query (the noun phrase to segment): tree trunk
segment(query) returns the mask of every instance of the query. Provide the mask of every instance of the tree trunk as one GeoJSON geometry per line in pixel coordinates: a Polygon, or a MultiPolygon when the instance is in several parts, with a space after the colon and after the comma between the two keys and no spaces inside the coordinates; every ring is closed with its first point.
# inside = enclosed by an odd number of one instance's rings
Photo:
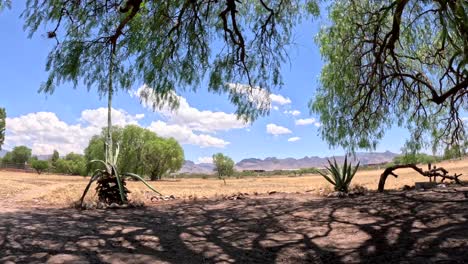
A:
{"type": "Polygon", "coordinates": [[[113,85],[112,81],[113,71],[113,63],[114,55],[113,51],[112,51],[109,68],[108,92],[108,114],[107,123],[108,121],[107,127],[106,158],[106,162],[110,162],[113,163],[113,154],[112,129],[112,113],[111,115],[112,107],[113,85]]]}
{"type": "Polygon", "coordinates": [[[428,177],[432,182],[432,177],[434,178],[434,182],[436,181],[436,177],[442,177],[441,183],[446,179],[454,180],[457,184],[461,184],[458,178],[463,174],[454,174],[453,176],[447,175],[448,171],[441,167],[437,168],[434,166],[431,170],[431,165],[428,166],[429,170],[425,171],[414,164],[402,164],[398,165],[391,166],[385,169],[383,173],[381,174],[378,187],[378,192],[383,192],[386,180],[389,175],[396,177],[399,177],[393,171],[398,169],[407,168],[411,168],[423,176],[428,177]]]}

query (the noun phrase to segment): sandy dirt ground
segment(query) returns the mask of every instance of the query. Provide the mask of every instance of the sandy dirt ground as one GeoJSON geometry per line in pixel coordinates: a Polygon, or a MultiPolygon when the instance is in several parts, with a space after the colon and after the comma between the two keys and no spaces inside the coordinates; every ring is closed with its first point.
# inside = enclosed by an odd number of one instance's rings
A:
{"type": "MultiPolygon", "coordinates": [[[[301,191],[319,187],[313,181],[318,177],[255,179],[254,183],[248,179],[227,181],[239,183],[230,189],[213,180],[197,180],[199,184],[203,184],[214,189],[207,193],[208,198],[195,201],[186,199],[167,202],[149,203],[144,208],[130,209],[87,210],[81,211],[61,205],[57,199],[74,197],[74,190],[50,200],[44,198],[76,187],[80,192],[85,180],[79,177],[46,176],[10,174],[16,177],[7,177],[3,176],[0,185],[0,263],[468,263],[468,188],[458,186],[422,191],[404,191],[393,190],[383,194],[371,192],[366,195],[353,198],[325,198],[301,191]],[[220,199],[215,194],[236,192],[238,188],[248,188],[252,185],[261,190],[277,190],[275,194],[248,195],[246,199],[232,201],[220,199]],[[297,187],[307,182],[307,186],[297,187]],[[290,193],[280,193],[288,189],[290,193]]],[[[188,191],[192,180],[161,183],[166,193],[175,190],[177,185],[188,191]]],[[[373,182],[379,173],[365,170],[356,178],[373,182]]],[[[398,179],[389,178],[389,188],[392,180],[405,181],[425,180],[421,176],[414,178],[410,175],[401,174],[398,179]]],[[[465,161],[451,164],[453,172],[463,173],[465,161]]]]}

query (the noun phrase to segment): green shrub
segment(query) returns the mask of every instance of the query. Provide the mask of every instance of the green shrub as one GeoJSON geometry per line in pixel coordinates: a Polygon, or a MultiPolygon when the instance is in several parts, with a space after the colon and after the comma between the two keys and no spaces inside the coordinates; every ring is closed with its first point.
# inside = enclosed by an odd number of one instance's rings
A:
{"type": "Polygon", "coordinates": [[[32,168],[39,174],[40,174],[45,171],[49,168],[49,164],[48,161],[42,160],[32,160],[31,165],[32,168]]]}
{"type": "Polygon", "coordinates": [[[335,158],[333,163],[328,159],[329,167],[326,167],[327,172],[316,171],[325,178],[329,182],[334,186],[335,191],[338,191],[347,193],[352,180],[356,173],[359,167],[359,162],[354,168],[350,162],[348,165],[347,157],[345,157],[344,163],[341,168],[337,163],[335,158]]]}

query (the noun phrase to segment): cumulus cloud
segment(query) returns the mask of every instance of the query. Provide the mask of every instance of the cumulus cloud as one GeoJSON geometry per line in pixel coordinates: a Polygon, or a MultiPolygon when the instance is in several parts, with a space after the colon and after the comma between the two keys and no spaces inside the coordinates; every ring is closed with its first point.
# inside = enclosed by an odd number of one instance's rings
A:
{"type": "Polygon", "coordinates": [[[298,137],[292,137],[287,140],[289,142],[295,142],[300,140],[302,138],[298,137]]]}
{"type": "Polygon", "coordinates": [[[197,164],[206,163],[211,163],[209,164],[213,163],[213,161],[212,157],[199,157],[195,163],[197,164]]]}
{"type": "Polygon", "coordinates": [[[194,133],[192,129],[187,126],[180,125],[176,124],[168,124],[164,122],[159,120],[151,123],[148,129],[156,133],[160,136],[165,137],[172,137],[176,139],[179,143],[183,144],[187,144],[196,145],[202,147],[213,147],[222,148],[231,143],[222,139],[205,134],[198,134],[194,133]]]}
{"type": "MultiPolygon", "coordinates": [[[[25,145],[31,148],[35,154],[41,155],[46,154],[51,154],[55,149],[64,154],[71,152],[82,153],[92,136],[100,133],[103,126],[106,126],[107,112],[99,108],[94,110],[86,110],[81,113],[80,123],[74,124],[69,124],[59,119],[55,113],[49,112],[42,112],[32,113],[12,118],[7,118],[6,123],[6,128],[5,147],[10,149],[19,145],[25,145]]],[[[112,111],[115,115],[115,125],[121,125],[132,124],[136,122],[137,117],[130,115],[122,110],[113,109],[112,111]]]]}
{"type": "Polygon", "coordinates": [[[291,134],[292,132],[292,131],[285,127],[284,127],[274,124],[271,123],[266,126],[266,130],[268,134],[277,135],[287,134],[291,134]]]}
{"type": "Polygon", "coordinates": [[[320,125],[322,124],[313,118],[308,118],[306,119],[299,119],[295,121],[295,124],[300,126],[311,125],[313,124],[314,126],[318,127],[322,126],[320,125]]]}
{"type": "Polygon", "coordinates": [[[186,126],[192,130],[209,133],[213,133],[219,131],[227,131],[233,129],[247,128],[248,124],[238,119],[236,114],[217,111],[217,112],[206,110],[200,110],[191,106],[184,97],[176,95],[175,96],[179,104],[178,108],[172,109],[169,104],[161,104],[159,108],[153,109],[152,102],[157,101],[155,95],[151,92],[151,88],[144,85],[137,90],[136,93],[140,98],[144,106],[152,109],[164,116],[169,124],[186,126]],[[141,96],[146,93],[146,96],[141,96]]]}
{"type": "MultiPolygon", "coordinates": [[[[89,109],[82,111],[81,115],[80,120],[92,126],[99,127],[103,127],[107,125],[107,113],[108,109],[103,107],[96,109],[89,109]]],[[[112,124],[118,126],[124,126],[130,124],[137,124],[140,119],[144,118],[144,114],[130,115],[125,111],[121,109],[112,109],[112,124]]]]}
{"type": "Polygon", "coordinates": [[[270,94],[270,99],[272,102],[277,103],[281,105],[291,104],[291,100],[290,99],[278,94],[270,94]]]}
{"type": "MultiPolygon", "coordinates": [[[[23,145],[30,147],[35,155],[44,155],[51,154],[53,150],[57,150],[62,154],[66,154],[71,152],[82,153],[87,146],[91,137],[100,133],[103,127],[107,126],[107,108],[99,108],[97,109],[89,109],[83,110],[77,122],[73,124],[65,122],[58,117],[55,113],[49,112],[42,112],[32,113],[16,117],[8,117],[6,120],[6,126],[5,149],[11,149],[16,146],[23,145]]],[[[188,144],[197,145],[203,147],[224,147],[230,143],[218,138],[204,134],[197,134],[188,126],[184,126],[176,124],[169,125],[161,121],[151,123],[148,128],[155,132],[162,137],[173,137],[178,140],[181,144],[188,144]]],[[[139,125],[138,121],[144,118],[145,114],[140,114],[132,115],[121,109],[112,109],[112,119],[113,125],[124,126],[131,124],[139,125]]]]}
{"type": "Polygon", "coordinates": [[[301,114],[301,112],[297,110],[288,110],[284,111],[285,114],[289,114],[293,116],[297,116],[301,114]]]}

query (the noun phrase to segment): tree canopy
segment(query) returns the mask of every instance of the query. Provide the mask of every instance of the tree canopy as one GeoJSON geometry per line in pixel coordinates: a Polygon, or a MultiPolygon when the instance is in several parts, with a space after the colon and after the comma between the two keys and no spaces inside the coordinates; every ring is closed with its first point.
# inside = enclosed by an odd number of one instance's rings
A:
{"type": "Polygon", "coordinates": [[[81,80],[90,89],[96,87],[101,94],[107,93],[112,85],[117,89],[130,89],[135,82],[144,83],[153,89],[157,98],[155,106],[162,102],[177,106],[177,99],[173,92],[180,89],[197,88],[206,75],[209,80],[209,90],[216,92],[229,92],[231,101],[237,106],[237,113],[247,119],[266,113],[269,109],[259,109],[247,91],[241,94],[227,86],[226,82],[242,82],[250,84],[250,88],[257,86],[267,89],[280,86],[282,82],[280,71],[281,64],[287,60],[287,47],[291,44],[292,30],[303,15],[310,14],[317,15],[319,10],[317,3],[312,0],[239,1],[235,0],[211,1],[195,1],[187,0],[165,1],[122,0],[100,1],[96,0],[76,1],[61,0],[53,1],[40,1],[28,0],[22,16],[25,20],[25,27],[31,35],[44,28],[48,29],[47,36],[57,42],[48,57],[47,68],[49,76],[46,82],[41,86],[41,91],[52,93],[57,85],[63,82],[72,82],[76,87],[81,80]]]}
{"type": "MultiPolygon", "coordinates": [[[[112,129],[113,142],[117,143],[119,150],[119,157],[116,164],[122,172],[134,172],[143,175],[149,175],[153,180],[159,179],[166,174],[180,169],[184,161],[184,155],[183,150],[177,141],[171,138],[167,139],[159,137],[153,132],[135,125],[129,125],[123,128],[115,126],[112,129]]],[[[104,129],[100,135],[93,136],[85,150],[85,156],[88,163],[88,172],[92,172],[96,169],[95,164],[89,163],[89,161],[104,158],[105,153],[106,129],[104,129]]]]}
{"type": "Polygon", "coordinates": [[[449,1],[445,0],[423,1],[399,0],[371,1],[354,0],[350,1],[333,1],[330,8],[329,17],[330,23],[321,30],[317,38],[325,64],[322,69],[319,86],[316,96],[310,105],[312,111],[319,114],[322,122],[322,136],[333,146],[342,146],[348,149],[363,148],[373,149],[388,128],[395,124],[409,129],[411,136],[407,147],[417,150],[431,143],[433,149],[438,149],[442,145],[462,145],[466,138],[466,125],[460,115],[468,110],[468,2],[463,0],[449,1]]]}
{"type": "Polygon", "coordinates": [[[9,162],[17,164],[24,164],[30,160],[32,156],[32,150],[29,148],[25,146],[16,146],[18,147],[14,147],[12,151],[7,153],[3,159],[5,162],[9,162]]]}
{"type": "Polygon", "coordinates": [[[151,180],[157,180],[170,173],[178,171],[183,165],[185,160],[184,157],[184,153],[182,148],[176,140],[172,138],[167,139],[161,138],[156,138],[145,143],[142,150],[142,155],[143,162],[146,172],[146,174],[150,176],[151,180]]]}
{"type": "Polygon", "coordinates": [[[229,157],[221,153],[218,153],[213,155],[213,162],[215,166],[215,171],[216,171],[219,178],[224,180],[224,177],[228,176],[232,176],[234,173],[234,161],[229,157]]]}

